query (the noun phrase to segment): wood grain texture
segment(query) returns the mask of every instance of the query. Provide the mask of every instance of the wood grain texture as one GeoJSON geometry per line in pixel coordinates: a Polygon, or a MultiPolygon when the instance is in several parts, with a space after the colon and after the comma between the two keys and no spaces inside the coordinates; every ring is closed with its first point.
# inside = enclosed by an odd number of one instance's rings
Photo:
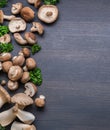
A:
{"type": "MultiPolygon", "coordinates": [[[[46,97],[47,101],[45,109],[40,111],[35,108],[35,106],[28,107],[27,109],[35,114],[37,118],[35,122],[38,130],[110,130],[110,67],[110,0],[62,0],[58,5],[60,14],[58,21],[51,25],[43,24],[45,28],[45,33],[42,37],[38,36],[39,43],[42,47],[42,51],[34,56],[36,60],[38,65],[42,70],[44,80],[42,85],[39,89],[38,95],[43,93],[46,97]]],[[[4,8],[4,11],[8,14],[10,14],[10,8],[11,4],[20,1],[29,6],[26,1],[18,0],[9,0],[9,7],[4,8]]],[[[13,51],[13,54],[17,54],[18,50],[20,50],[20,46],[15,43],[14,39],[12,44],[16,44],[15,46],[16,50],[13,51]]],[[[37,14],[37,10],[32,6],[31,6],[36,12],[37,14]]],[[[29,24],[27,30],[32,26],[29,24]]],[[[20,91],[23,89],[21,87],[20,91]]],[[[37,18],[34,20],[38,20],[37,18]]]]}

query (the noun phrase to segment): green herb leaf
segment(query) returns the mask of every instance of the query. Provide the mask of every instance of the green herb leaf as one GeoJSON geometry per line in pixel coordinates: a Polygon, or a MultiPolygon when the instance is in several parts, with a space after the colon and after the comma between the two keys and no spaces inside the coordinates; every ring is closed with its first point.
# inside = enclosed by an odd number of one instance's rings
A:
{"type": "Polygon", "coordinates": [[[5,7],[8,2],[7,0],[0,0],[0,5],[1,9],[3,7],[5,7]]]}
{"type": "Polygon", "coordinates": [[[6,128],[1,126],[0,124],[0,130],[6,130],[6,128]]]}
{"type": "Polygon", "coordinates": [[[0,37],[8,33],[9,31],[9,30],[8,26],[2,25],[4,26],[0,25],[0,37]]]}
{"type": "Polygon", "coordinates": [[[43,0],[44,2],[44,4],[49,5],[54,5],[60,2],[58,1],[60,0],[43,0]]]}
{"type": "Polygon", "coordinates": [[[10,43],[1,43],[0,46],[0,53],[7,52],[11,52],[14,48],[12,44],[10,43]]]}
{"type": "Polygon", "coordinates": [[[41,50],[41,46],[37,44],[35,44],[31,47],[31,51],[33,55],[41,50]]]}

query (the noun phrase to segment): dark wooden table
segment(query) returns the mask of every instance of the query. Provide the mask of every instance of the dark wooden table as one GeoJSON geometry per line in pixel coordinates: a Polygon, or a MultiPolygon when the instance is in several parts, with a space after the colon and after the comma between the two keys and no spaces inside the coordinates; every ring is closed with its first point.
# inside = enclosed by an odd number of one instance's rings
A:
{"type": "MultiPolygon", "coordinates": [[[[58,4],[60,15],[58,21],[51,25],[43,24],[45,28],[45,33],[42,37],[38,36],[39,43],[42,47],[42,51],[34,56],[37,62],[38,66],[42,69],[43,77],[43,82],[42,86],[38,88],[39,90],[38,95],[43,93],[46,97],[47,102],[45,109],[39,110],[34,106],[28,107],[27,110],[31,111],[36,115],[36,119],[35,123],[37,127],[37,130],[110,130],[110,0],[63,0],[58,4]]],[[[29,5],[26,1],[18,0],[10,0],[8,7],[4,8],[5,12],[10,15],[10,8],[11,4],[20,1],[22,1],[26,6],[29,5]]],[[[17,54],[21,47],[13,41],[15,48],[12,54],[17,54]]],[[[31,6],[36,12],[37,14],[37,10],[32,6],[31,6]]],[[[29,24],[27,30],[32,26],[29,24]]]]}

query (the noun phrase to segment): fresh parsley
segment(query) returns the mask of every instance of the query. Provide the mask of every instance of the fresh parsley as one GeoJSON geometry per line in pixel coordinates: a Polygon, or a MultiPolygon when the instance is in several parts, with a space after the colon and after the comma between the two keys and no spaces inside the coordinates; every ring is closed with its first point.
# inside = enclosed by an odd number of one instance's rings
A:
{"type": "Polygon", "coordinates": [[[0,53],[7,52],[11,52],[14,48],[12,44],[10,43],[0,43],[0,53]]]}
{"type": "Polygon", "coordinates": [[[9,31],[9,30],[8,26],[2,25],[0,25],[0,37],[8,33],[9,31]]]}
{"type": "Polygon", "coordinates": [[[58,1],[60,0],[43,0],[44,2],[44,4],[49,5],[55,5],[60,2],[58,1]]]}
{"type": "Polygon", "coordinates": [[[0,125],[0,130],[6,130],[6,128],[0,125]]]}
{"type": "Polygon", "coordinates": [[[6,6],[6,5],[8,2],[8,0],[0,0],[0,6],[1,8],[6,6]]]}
{"type": "Polygon", "coordinates": [[[31,51],[33,55],[41,50],[41,46],[37,44],[35,44],[31,47],[31,51]]]}

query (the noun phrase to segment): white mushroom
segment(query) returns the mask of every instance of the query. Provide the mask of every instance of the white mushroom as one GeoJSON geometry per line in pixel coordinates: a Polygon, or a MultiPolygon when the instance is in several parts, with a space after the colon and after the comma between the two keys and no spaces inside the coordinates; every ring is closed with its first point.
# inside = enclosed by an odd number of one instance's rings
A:
{"type": "Polygon", "coordinates": [[[23,74],[21,80],[22,83],[27,83],[30,79],[30,77],[29,72],[23,72],[23,74]]]}
{"type": "Polygon", "coordinates": [[[19,14],[22,8],[23,8],[23,4],[21,3],[15,3],[17,4],[12,4],[12,6],[11,10],[12,14],[19,14]]]}
{"type": "Polygon", "coordinates": [[[10,60],[12,56],[11,53],[4,53],[6,52],[0,54],[0,61],[2,61],[2,62],[10,60]]]}
{"type": "Polygon", "coordinates": [[[19,34],[21,33],[14,33],[14,37],[17,43],[19,43],[21,45],[26,45],[27,43],[27,41],[19,34]]]}
{"type": "Polygon", "coordinates": [[[11,90],[13,91],[14,90],[18,89],[19,85],[18,87],[18,82],[17,81],[13,81],[9,80],[7,84],[7,87],[11,90]]]}
{"type": "Polygon", "coordinates": [[[36,130],[36,127],[33,125],[25,124],[20,122],[14,121],[11,127],[11,130],[36,130]]]}
{"type": "Polygon", "coordinates": [[[26,22],[21,18],[18,17],[13,19],[9,22],[9,29],[11,33],[12,31],[12,33],[24,31],[26,28],[26,22]]]}
{"type": "Polygon", "coordinates": [[[9,43],[11,40],[11,38],[9,34],[6,34],[1,37],[0,38],[0,43],[9,43]]]}
{"type": "Polygon", "coordinates": [[[13,65],[17,65],[22,66],[24,64],[25,60],[24,56],[22,55],[18,55],[20,56],[14,56],[12,60],[13,64],[13,65]]]}
{"type": "Polygon", "coordinates": [[[28,96],[32,97],[36,94],[37,90],[37,85],[36,87],[33,83],[29,82],[27,83],[26,83],[24,87],[26,88],[26,89],[24,93],[28,96]]]}
{"type": "Polygon", "coordinates": [[[42,21],[46,23],[53,23],[55,20],[56,22],[56,20],[58,17],[58,8],[56,6],[52,5],[44,5],[40,7],[38,11],[38,18],[42,21]]]}
{"type": "Polygon", "coordinates": [[[2,70],[7,73],[8,73],[9,70],[12,65],[13,65],[11,61],[6,61],[2,63],[2,70]]]}

